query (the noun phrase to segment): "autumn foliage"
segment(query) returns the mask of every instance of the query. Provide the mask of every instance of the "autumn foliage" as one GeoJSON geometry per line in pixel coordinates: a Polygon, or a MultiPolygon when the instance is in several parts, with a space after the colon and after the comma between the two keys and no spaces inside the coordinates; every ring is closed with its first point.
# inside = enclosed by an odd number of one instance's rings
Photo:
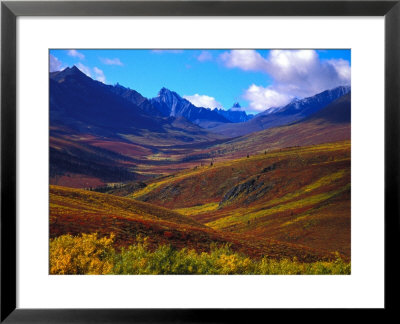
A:
{"type": "Polygon", "coordinates": [[[113,268],[113,263],[110,256],[114,250],[112,247],[114,236],[99,238],[96,233],[93,234],[83,234],[78,237],[67,235],[60,236],[50,241],[50,274],[106,274],[111,272],[113,268]]]}
{"type": "Polygon", "coordinates": [[[227,244],[220,246],[213,244],[210,248],[210,252],[197,252],[192,249],[185,248],[178,250],[168,245],[160,245],[154,250],[149,247],[147,238],[140,236],[136,238],[137,243],[118,251],[112,247],[114,236],[100,238],[97,234],[83,234],[79,236],[64,235],[50,240],[50,274],[57,274],[179,274],[219,274],[223,275],[234,274],[350,274],[351,265],[338,257],[334,261],[326,262],[301,263],[294,259],[287,259],[277,260],[266,257],[259,260],[252,259],[245,255],[232,251],[227,244]]]}
{"type": "Polygon", "coordinates": [[[343,274],[350,273],[351,185],[351,145],[349,141],[302,147],[292,147],[254,154],[234,160],[215,162],[212,167],[205,165],[164,176],[154,178],[139,184],[135,183],[121,184],[104,193],[50,185],[50,273],[55,274],[343,274]]]}

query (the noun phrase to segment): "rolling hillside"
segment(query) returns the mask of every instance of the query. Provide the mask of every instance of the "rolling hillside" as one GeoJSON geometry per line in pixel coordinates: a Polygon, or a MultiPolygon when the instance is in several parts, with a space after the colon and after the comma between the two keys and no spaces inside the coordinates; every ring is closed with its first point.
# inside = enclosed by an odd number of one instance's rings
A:
{"type": "Polygon", "coordinates": [[[328,252],[337,251],[350,256],[350,141],[333,143],[280,149],[252,156],[195,168],[147,182],[145,187],[139,188],[127,197],[174,209],[212,228],[226,232],[250,234],[259,239],[267,237],[290,243],[296,243],[315,248],[324,247],[328,252]]]}
{"type": "Polygon", "coordinates": [[[266,238],[258,240],[249,235],[230,233],[213,229],[198,222],[192,218],[171,210],[151,204],[111,195],[76,189],[54,186],[50,186],[50,238],[56,237],[67,234],[77,235],[81,233],[98,233],[102,236],[107,236],[111,233],[115,233],[115,243],[117,248],[128,246],[135,243],[138,234],[149,238],[149,244],[155,248],[161,244],[170,244],[174,247],[180,249],[184,247],[194,249],[198,251],[208,251],[213,244],[222,244],[229,243],[234,250],[256,258],[267,256],[277,259],[296,257],[299,261],[310,262],[335,259],[335,255],[324,250],[310,248],[296,244],[286,243],[266,238]]]}
{"type": "MultiPolygon", "coordinates": [[[[133,243],[137,234],[146,235],[158,242],[166,242],[176,235],[177,245],[181,239],[183,245],[187,236],[193,236],[206,242],[210,240],[213,232],[192,219],[170,210],[143,202],[78,189],[74,189],[57,186],[50,186],[50,236],[54,237],[64,234],[73,234],[97,232],[104,235],[115,233],[117,245],[125,246],[133,243]]],[[[213,239],[218,240],[214,235],[213,239]]]]}

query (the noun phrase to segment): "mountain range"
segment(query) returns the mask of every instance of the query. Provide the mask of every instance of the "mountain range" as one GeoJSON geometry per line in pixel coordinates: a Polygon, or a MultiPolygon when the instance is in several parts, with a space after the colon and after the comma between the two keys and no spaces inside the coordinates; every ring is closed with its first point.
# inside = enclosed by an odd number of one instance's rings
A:
{"type": "Polygon", "coordinates": [[[155,107],[160,111],[163,116],[179,117],[183,117],[192,122],[199,125],[203,122],[215,122],[228,123],[232,122],[216,112],[209,109],[195,106],[187,100],[183,98],[175,92],[167,89],[163,87],[159,92],[157,97],[151,99],[151,104],[155,107]]]}
{"type": "MultiPolygon", "coordinates": [[[[179,138],[184,142],[207,140],[219,138],[215,136],[209,137],[207,132],[185,118],[182,113],[168,114],[168,117],[148,100],[135,91],[118,85],[114,86],[106,85],[87,76],[75,66],[59,72],[50,73],[50,126],[62,126],[77,132],[110,137],[120,137],[126,134],[140,136],[149,132],[156,134],[176,134],[175,141],[179,138]]],[[[215,113],[211,113],[220,119],[224,118],[215,113]]]]}
{"type": "Polygon", "coordinates": [[[50,73],[50,174],[54,184],[70,183],[79,187],[94,185],[108,182],[139,179],[160,174],[166,174],[217,158],[223,159],[232,155],[226,148],[231,146],[235,157],[260,150],[264,147],[281,147],[304,143],[308,145],[323,141],[322,135],[332,139],[349,139],[350,115],[350,87],[340,87],[322,92],[312,97],[294,100],[287,105],[268,110],[254,116],[246,114],[236,102],[230,110],[200,108],[195,106],[175,92],[165,88],[161,89],[157,97],[148,99],[136,91],[119,85],[107,85],[90,78],[74,66],[58,72],[50,73]],[[308,136],[296,139],[295,133],[301,131],[308,136]]]}
{"type": "Polygon", "coordinates": [[[327,90],[313,96],[302,99],[297,99],[282,107],[273,108],[260,113],[250,120],[239,124],[221,124],[209,130],[225,137],[229,137],[242,136],[254,132],[291,123],[302,119],[311,115],[341,97],[350,92],[351,88],[348,86],[342,86],[329,90],[327,90]]]}

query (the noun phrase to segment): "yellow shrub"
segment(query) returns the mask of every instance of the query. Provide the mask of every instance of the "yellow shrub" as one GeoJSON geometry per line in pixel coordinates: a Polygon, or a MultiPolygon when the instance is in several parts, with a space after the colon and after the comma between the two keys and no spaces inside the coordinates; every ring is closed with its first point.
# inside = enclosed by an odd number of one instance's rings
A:
{"type": "Polygon", "coordinates": [[[106,274],[111,273],[113,266],[113,261],[111,257],[114,251],[112,247],[114,236],[112,233],[109,237],[98,238],[98,236],[95,232],[94,234],[83,234],[80,236],[75,237],[70,235],[65,235],[55,238],[50,241],[50,274],[106,274]]]}
{"type": "Polygon", "coordinates": [[[227,255],[223,254],[219,258],[217,262],[217,266],[220,267],[221,274],[236,274],[245,273],[250,265],[251,263],[250,259],[248,258],[241,257],[236,254],[227,255]]]}
{"type": "Polygon", "coordinates": [[[310,263],[303,263],[294,258],[293,260],[287,259],[278,260],[265,257],[260,260],[253,259],[232,250],[229,245],[218,246],[214,244],[210,244],[210,251],[201,253],[185,248],[178,250],[168,245],[160,245],[154,250],[150,249],[147,242],[147,238],[138,236],[136,243],[117,252],[112,247],[114,236],[99,238],[97,234],[83,234],[79,236],[64,235],[50,240],[50,274],[57,274],[220,274],[224,275],[231,274],[284,274],[288,275],[303,274],[351,274],[351,264],[343,261],[338,253],[335,260],[329,262],[321,261],[310,263]]]}

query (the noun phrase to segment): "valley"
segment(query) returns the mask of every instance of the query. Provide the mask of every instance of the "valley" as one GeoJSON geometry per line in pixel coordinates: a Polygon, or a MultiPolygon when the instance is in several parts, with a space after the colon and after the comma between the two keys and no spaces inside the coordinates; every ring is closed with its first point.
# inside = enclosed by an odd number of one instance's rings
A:
{"type": "Polygon", "coordinates": [[[124,253],[144,239],[150,254],[167,245],[176,251],[191,251],[199,257],[204,253],[212,255],[215,248],[228,247],[234,254],[254,261],[271,260],[309,264],[323,262],[328,268],[338,260],[350,267],[351,255],[351,94],[349,85],[323,91],[311,97],[293,100],[287,104],[255,115],[246,114],[236,102],[229,111],[197,107],[174,91],[162,88],[156,98],[146,98],[136,91],[117,84],[113,86],[92,79],[74,66],[57,72],[50,72],[50,110],[49,143],[50,160],[49,207],[50,244],[72,237],[76,239],[96,233],[100,239],[112,236],[115,253],[124,253]]]}
{"type": "Polygon", "coordinates": [[[267,237],[290,243],[297,243],[314,248],[324,247],[329,251],[337,251],[348,257],[350,256],[350,216],[348,212],[350,208],[350,141],[345,141],[327,144],[274,150],[252,156],[223,162],[217,162],[210,166],[197,167],[174,174],[145,182],[143,186],[127,194],[123,187],[108,192],[116,196],[120,193],[126,197],[168,208],[187,216],[213,229],[228,232],[249,234],[260,241],[267,237]]]}

